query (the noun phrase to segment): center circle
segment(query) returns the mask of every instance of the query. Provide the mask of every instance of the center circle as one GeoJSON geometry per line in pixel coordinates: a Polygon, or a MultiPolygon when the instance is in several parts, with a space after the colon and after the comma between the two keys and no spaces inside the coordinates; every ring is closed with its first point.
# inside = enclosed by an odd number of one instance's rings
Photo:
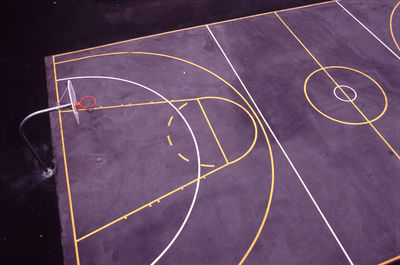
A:
{"type": "MultiPolygon", "coordinates": [[[[307,100],[312,107],[319,113],[325,117],[339,123],[350,125],[361,125],[368,124],[374,122],[383,116],[386,111],[388,106],[388,102],[386,94],[382,87],[378,84],[378,82],[368,75],[358,70],[352,68],[341,66],[330,66],[326,67],[320,68],[312,72],[306,79],[304,85],[304,93],[307,100]],[[383,96],[385,101],[385,105],[381,113],[376,117],[374,119],[362,122],[350,122],[337,119],[334,118],[328,115],[323,112],[317,107],[315,106],[309,97],[307,90],[307,85],[311,77],[315,75],[317,73],[321,71],[325,71],[327,69],[342,69],[351,71],[361,75],[367,78],[371,81],[378,87],[381,92],[383,96]]],[[[352,102],[351,100],[352,104],[355,104],[352,102]]],[[[355,108],[356,110],[356,105],[355,108]]]]}
{"type": "Polygon", "coordinates": [[[334,88],[333,93],[337,99],[338,99],[344,102],[353,102],[357,97],[357,93],[354,89],[349,86],[343,85],[339,85],[334,88]],[[346,88],[352,91],[354,95],[352,99],[350,99],[350,100],[346,98],[347,99],[344,99],[338,96],[337,91],[338,88],[340,88],[339,92],[340,91],[342,95],[343,93],[341,88],[346,88]]]}

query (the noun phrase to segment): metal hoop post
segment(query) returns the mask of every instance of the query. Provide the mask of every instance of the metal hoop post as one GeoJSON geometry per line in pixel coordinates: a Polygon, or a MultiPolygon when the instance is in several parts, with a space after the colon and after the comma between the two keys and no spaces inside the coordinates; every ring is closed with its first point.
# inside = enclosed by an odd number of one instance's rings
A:
{"type": "Polygon", "coordinates": [[[22,121],[19,126],[19,133],[21,137],[22,137],[32,153],[38,162],[40,166],[44,171],[44,175],[48,177],[50,177],[54,175],[55,171],[54,165],[46,166],[46,165],[43,161],[39,155],[35,150],[29,140],[26,136],[24,132],[24,126],[26,122],[35,116],[46,113],[50,113],[50,112],[66,108],[71,107],[71,103],[67,104],[66,104],[41,110],[32,113],[25,117],[22,121]]]}

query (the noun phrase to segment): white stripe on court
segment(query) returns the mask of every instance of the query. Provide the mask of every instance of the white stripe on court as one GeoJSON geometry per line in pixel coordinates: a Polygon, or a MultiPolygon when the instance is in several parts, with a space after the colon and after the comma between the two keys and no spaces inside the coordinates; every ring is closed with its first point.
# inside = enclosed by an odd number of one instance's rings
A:
{"type": "Polygon", "coordinates": [[[340,3],[337,1],[335,2],[344,10],[354,19],[363,27],[374,37],[387,49],[398,59],[400,60],[400,56],[397,54],[391,49],[380,39],[370,30],[361,22],[349,11],[340,3]]]}
{"type": "Polygon", "coordinates": [[[214,35],[208,25],[206,27],[222,53],[228,63],[239,81],[246,92],[251,101],[257,110],[258,113],[268,128],[270,132],[282,151],[301,183],[321,216],[324,221],[328,227],[330,231],[351,265],[354,264],[341,243],[328,221],[323,213],[306,185],[295,167],[284,149],[261,112],[256,103],[238,74],[219,43],[214,35]]]}
{"type": "Polygon", "coordinates": [[[174,236],[167,246],[164,249],[150,264],[153,265],[157,263],[170,248],[174,243],[180,235],[186,224],[191,214],[198,196],[199,187],[200,183],[201,171],[201,162],[198,144],[195,136],[189,123],[184,116],[177,107],[171,103],[168,99],[156,91],[146,86],[136,82],[125,79],[113,77],[105,76],[76,76],[74,77],[70,77],[59,79],[57,79],[57,82],[62,81],[80,79],[101,79],[114,80],[124,82],[138,86],[143,88],[155,94],[165,101],[177,112],[184,122],[190,133],[192,137],[195,146],[197,159],[197,180],[196,187],[191,204],[183,222],[174,236]]]}

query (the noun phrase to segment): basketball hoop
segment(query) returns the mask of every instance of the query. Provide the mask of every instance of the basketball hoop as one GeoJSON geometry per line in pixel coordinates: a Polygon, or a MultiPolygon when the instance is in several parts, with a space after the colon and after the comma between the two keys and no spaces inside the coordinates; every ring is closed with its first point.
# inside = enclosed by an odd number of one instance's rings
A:
{"type": "Polygon", "coordinates": [[[85,109],[87,110],[93,108],[96,104],[96,98],[92,96],[84,96],[80,101],[75,104],[76,107],[79,108],[85,109]]]}
{"type": "Polygon", "coordinates": [[[46,165],[35,150],[30,142],[26,136],[23,129],[25,122],[37,115],[46,113],[71,107],[78,124],[79,124],[79,109],[87,110],[91,109],[96,105],[96,101],[95,97],[91,96],[85,96],[79,101],[76,100],[76,94],[71,81],[68,79],[67,85],[67,89],[69,94],[70,102],[66,104],[37,111],[30,114],[24,118],[20,124],[19,128],[19,132],[21,136],[25,141],[34,156],[44,171],[42,176],[48,177],[52,177],[55,173],[55,169],[54,165],[46,166],[46,165]]]}

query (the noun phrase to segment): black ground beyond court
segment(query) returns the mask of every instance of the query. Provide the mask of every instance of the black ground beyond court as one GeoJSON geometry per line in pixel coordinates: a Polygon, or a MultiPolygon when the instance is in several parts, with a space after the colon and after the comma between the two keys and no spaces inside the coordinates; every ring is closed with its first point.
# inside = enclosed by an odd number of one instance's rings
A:
{"type": "Polygon", "coordinates": [[[364,264],[376,264],[396,258],[400,253],[400,221],[399,217],[400,133],[400,96],[398,88],[400,79],[400,51],[396,40],[400,38],[400,13],[397,0],[373,1],[343,0],[273,12],[156,35],[53,56],[46,57],[49,106],[68,103],[67,80],[72,81],[78,98],[88,95],[97,98],[97,108],[81,112],[79,126],[70,109],[51,114],[52,140],[58,171],[56,177],[65,264],[364,264]]]}

